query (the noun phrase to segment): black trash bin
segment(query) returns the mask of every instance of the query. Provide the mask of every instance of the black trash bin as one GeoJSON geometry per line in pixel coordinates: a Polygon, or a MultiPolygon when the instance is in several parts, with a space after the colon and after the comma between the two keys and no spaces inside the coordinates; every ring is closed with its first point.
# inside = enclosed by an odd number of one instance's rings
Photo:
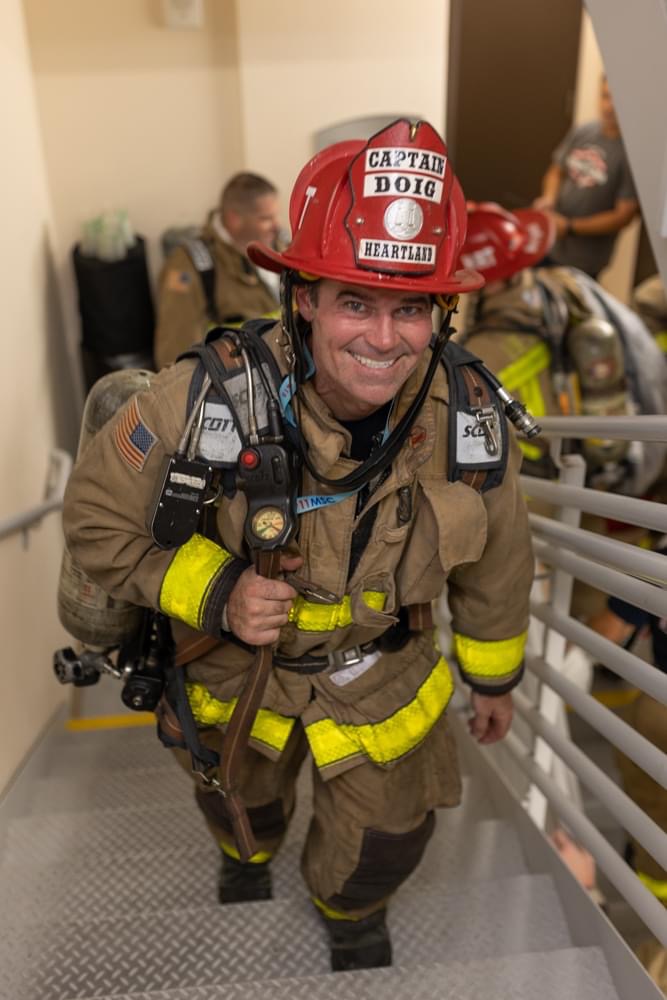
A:
{"type": "Polygon", "coordinates": [[[106,261],[82,254],[78,243],[73,250],[73,260],[77,284],[82,328],[81,350],[84,374],[87,390],[100,377],[112,371],[124,368],[154,368],[153,355],[153,339],[155,316],[148,274],[145,240],[138,236],[134,245],[129,248],[125,257],[116,261],[106,261]]]}

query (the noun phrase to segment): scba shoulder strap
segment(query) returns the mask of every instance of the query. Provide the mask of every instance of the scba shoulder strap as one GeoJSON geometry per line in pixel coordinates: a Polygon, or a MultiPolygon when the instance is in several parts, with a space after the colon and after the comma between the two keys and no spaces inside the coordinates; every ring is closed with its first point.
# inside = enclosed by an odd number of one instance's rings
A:
{"type": "Polygon", "coordinates": [[[496,381],[480,359],[457,344],[449,341],[441,358],[449,381],[450,403],[449,407],[448,478],[451,482],[462,481],[482,494],[501,484],[507,467],[508,439],[507,423],[496,395],[496,381]]]}
{"type": "Polygon", "coordinates": [[[211,464],[213,468],[235,469],[239,452],[248,442],[249,433],[248,378],[246,366],[238,345],[242,345],[250,363],[253,388],[253,404],[259,433],[266,433],[270,427],[269,400],[277,398],[281,377],[277,363],[264,339],[264,335],[275,326],[275,320],[255,320],[246,323],[241,329],[217,327],[210,331],[203,343],[195,345],[178,358],[195,357],[199,362],[194,371],[188,393],[187,414],[189,418],[201,392],[205,374],[209,376],[212,384],[205,401],[196,455],[211,464]]]}
{"type": "Polygon", "coordinates": [[[218,324],[220,320],[215,299],[215,264],[209,247],[204,238],[185,238],[180,244],[188,255],[199,276],[206,301],[207,314],[211,323],[218,324]]]}

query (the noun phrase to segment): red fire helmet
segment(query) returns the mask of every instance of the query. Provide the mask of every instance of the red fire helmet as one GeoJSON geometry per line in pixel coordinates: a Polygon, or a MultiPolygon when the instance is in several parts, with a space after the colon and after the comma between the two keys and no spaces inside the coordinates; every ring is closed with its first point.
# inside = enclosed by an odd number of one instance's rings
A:
{"type": "Polygon", "coordinates": [[[480,274],[468,269],[456,269],[466,230],[466,209],[463,193],[450,165],[444,141],[428,123],[399,119],[368,140],[353,140],[337,143],[316,154],[299,173],[290,200],[291,244],[281,253],[255,241],[248,246],[248,255],[255,264],[275,272],[291,269],[310,277],[322,277],[364,285],[445,295],[477,289],[484,283],[480,274]]]}
{"type": "Polygon", "coordinates": [[[506,279],[523,269],[537,264],[545,255],[554,243],[556,235],[553,220],[547,213],[530,209],[521,209],[511,213],[494,202],[468,203],[467,233],[460,257],[461,266],[473,268],[482,273],[487,282],[506,279]]]}

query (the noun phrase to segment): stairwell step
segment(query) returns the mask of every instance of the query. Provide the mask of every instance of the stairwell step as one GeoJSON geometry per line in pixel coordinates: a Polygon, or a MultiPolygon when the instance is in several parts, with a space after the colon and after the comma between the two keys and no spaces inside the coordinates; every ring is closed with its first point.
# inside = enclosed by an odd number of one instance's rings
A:
{"type": "MultiPolygon", "coordinates": [[[[0,996],[5,1000],[70,1000],[239,982],[320,975],[329,971],[327,947],[323,929],[311,905],[302,899],[270,902],[166,910],[147,919],[139,917],[45,923],[39,935],[25,934],[22,926],[10,926],[0,940],[0,964],[4,972],[0,996]]],[[[556,891],[549,876],[525,875],[474,885],[452,893],[405,888],[398,893],[389,912],[396,966],[413,966],[447,961],[471,962],[481,955],[489,957],[568,948],[571,942],[556,891]]]]}
{"type": "MultiPolygon", "coordinates": [[[[602,950],[592,947],[564,949],[548,953],[539,952],[466,962],[425,965],[415,968],[401,967],[247,983],[238,983],[222,986],[204,986],[146,993],[136,993],[114,996],[114,1000],[268,1000],[317,1000],[335,995],[336,1000],[442,1000],[479,1000],[483,997],[525,1000],[618,1000],[602,950]]],[[[95,1000],[111,1000],[108,994],[95,1000]]]]}
{"type": "MultiPolygon", "coordinates": [[[[68,777],[47,777],[35,779],[24,815],[44,817],[50,813],[107,811],[131,807],[161,806],[165,804],[182,805],[192,803],[193,781],[190,775],[167,754],[163,765],[151,767],[139,766],[131,770],[93,771],[68,777]]],[[[491,818],[498,815],[482,778],[463,778],[465,807],[471,819],[491,818]]],[[[297,787],[303,792],[311,786],[310,770],[306,765],[302,770],[297,787]]]]}
{"type": "MultiPolygon", "coordinates": [[[[10,904],[0,915],[0,935],[19,920],[32,930],[46,922],[90,919],[137,914],[149,915],[166,909],[216,904],[219,853],[204,828],[195,842],[168,826],[169,813],[165,813],[165,828],[171,835],[170,843],[159,848],[144,836],[133,849],[127,837],[123,838],[123,857],[104,851],[106,838],[97,844],[97,851],[80,854],[67,854],[56,863],[46,863],[28,851],[18,861],[16,852],[0,865],[0,896],[10,904]],[[68,916],[63,915],[63,902],[67,905],[68,916]]],[[[476,882],[525,873],[526,869],[518,839],[512,828],[500,820],[483,821],[471,827],[449,821],[449,815],[440,815],[434,836],[421,863],[409,883],[412,888],[439,886],[449,889],[476,882]]],[[[272,865],[275,900],[308,896],[299,865],[306,823],[301,823],[301,835],[289,838],[272,865]]]]}
{"type": "Polygon", "coordinates": [[[63,731],[57,734],[53,743],[52,750],[44,764],[43,775],[50,777],[72,777],[81,772],[102,771],[131,768],[138,766],[152,767],[166,764],[172,755],[158,740],[154,725],[118,729],[85,731],[63,731]]]}

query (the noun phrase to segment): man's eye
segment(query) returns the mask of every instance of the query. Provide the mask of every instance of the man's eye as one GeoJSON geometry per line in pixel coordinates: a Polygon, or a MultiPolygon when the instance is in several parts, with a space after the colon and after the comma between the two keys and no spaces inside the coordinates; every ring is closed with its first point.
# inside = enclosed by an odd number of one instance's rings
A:
{"type": "Polygon", "coordinates": [[[344,306],[347,310],[356,313],[360,313],[365,309],[365,304],[359,300],[345,300],[344,306]]]}
{"type": "Polygon", "coordinates": [[[404,305],[399,310],[400,315],[410,318],[420,316],[426,314],[426,307],[422,305],[413,304],[411,305],[404,305]]]}

